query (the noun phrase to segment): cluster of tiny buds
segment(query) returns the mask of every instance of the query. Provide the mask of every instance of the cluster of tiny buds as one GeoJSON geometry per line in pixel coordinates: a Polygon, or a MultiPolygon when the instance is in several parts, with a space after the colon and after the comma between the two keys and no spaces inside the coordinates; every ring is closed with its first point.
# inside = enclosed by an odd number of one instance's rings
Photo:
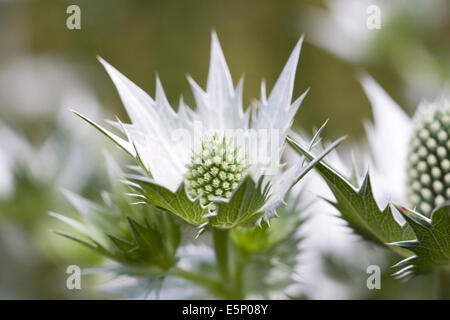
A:
{"type": "Polygon", "coordinates": [[[442,204],[450,199],[450,105],[447,101],[442,103],[425,105],[421,106],[414,117],[414,123],[415,127],[410,143],[408,154],[408,183],[407,187],[410,204],[426,215],[430,214],[434,208],[442,204]]]}
{"type": "Polygon", "coordinates": [[[243,177],[246,167],[243,160],[239,155],[238,148],[232,143],[224,138],[221,139],[216,136],[203,139],[199,152],[193,152],[190,164],[187,165],[187,172],[186,177],[188,194],[193,198],[199,198],[202,206],[207,208],[211,213],[217,210],[217,205],[213,202],[214,198],[220,198],[229,199],[243,177]]]}

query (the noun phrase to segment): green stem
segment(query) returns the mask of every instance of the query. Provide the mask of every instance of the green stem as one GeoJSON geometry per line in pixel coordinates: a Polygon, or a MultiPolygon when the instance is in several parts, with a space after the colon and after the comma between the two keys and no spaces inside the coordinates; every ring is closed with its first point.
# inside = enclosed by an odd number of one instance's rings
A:
{"type": "Polygon", "coordinates": [[[229,230],[214,228],[213,227],[212,232],[214,248],[216,256],[217,264],[223,281],[226,285],[228,283],[230,278],[229,265],[229,230]]]}
{"type": "Polygon", "coordinates": [[[247,254],[239,250],[237,251],[236,276],[235,274],[236,287],[236,292],[238,299],[243,299],[245,295],[244,292],[245,288],[244,287],[244,283],[243,278],[244,272],[247,262],[247,254]]]}
{"type": "Polygon", "coordinates": [[[221,283],[212,279],[207,278],[202,275],[178,267],[174,269],[173,275],[190,281],[199,285],[209,290],[213,293],[217,294],[218,296],[227,299],[231,299],[232,295],[221,283]]]}
{"type": "Polygon", "coordinates": [[[442,269],[437,271],[437,298],[443,300],[450,300],[450,269],[448,268],[444,268],[442,269]]]}

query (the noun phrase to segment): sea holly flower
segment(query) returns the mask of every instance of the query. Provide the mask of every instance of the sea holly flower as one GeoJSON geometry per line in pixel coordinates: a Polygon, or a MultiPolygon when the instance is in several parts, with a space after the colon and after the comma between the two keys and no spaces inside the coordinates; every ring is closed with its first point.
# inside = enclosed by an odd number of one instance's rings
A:
{"type": "Polygon", "coordinates": [[[197,108],[194,112],[181,100],[177,111],[171,108],[158,78],[156,88],[156,98],[153,99],[105,61],[100,59],[117,88],[120,96],[131,120],[131,124],[124,124],[119,121],[113,123],[128,137],[123,139],[83,116],[78,114],[126,151],[137,163],[137,175],[130,175],[126,181],[136,189],[135,196],[139,201],[149,203],[173,213],[202,230],[208,225],[223,229],[229,229],[239,225],[260,224],[263,220],[267,222],[276,215],[276,211],[283,203],[283,199],[291,187],[312,168],[315,163],[338,144],[340,140],[331,145],[316,161],[305,165],[302,163],[286,168],[278,161],[284,152],[286,134],[306,93],[291,103],[295,74],[302,42],[302,38],[296,45],[271,93],[267,99],[263,82],[257,109],[248,108],[244,111],[242,100],[243,81],[241,79],[235,89],[216,34],[212,33],[211,58],[206,90],[202,89],[189,77],[197,108]]]}
{"type": "MultiPolygon", "coordinates": [[[[352,177],[345,177],[325,161],[315,166],[334,194],[336,201],[331,201],[354,231],[366,239],[382,245],[387,245],[406,258],[395,266],[398,270],[395,275],[402,278],[408,278],[414,275],[429,272],[450,265],[450,225],[449,221],[450,207],[450,175],[449,150],[450,116],[449,102],[444,99],[431,103],[422,103],[413,118],[409,117],[382,89],[371,77],[363,77],[362,84],[372,105],[375,123],[367,126],[368,140],[372,150],[372,158],[368,158],[371,165],[371,176],[367,173],[361,185],[355,172],[352,177]],[[382,211],[377,203],[391,201],[403,204],[395,206],[402,215],[398,215],[388,204],[382,211]]],[[[291,139],[290,142],[296,150],[311,160],[315,158],[312,153],[291,139]]]]}
{"type": "MultiPolygon", "coordinates": [[[[435,13],[441,10],[444,1],[432,1],[410,0],[407,7],[400,1],[366,0],[324,0],[322,5],[308,4],[303,5],[298,19],[302,30],[308,34],[308,39],[311,43],[340,58],[363,69],[383,63],[388,63],[393,71],[397,73],[404,83],[407,94],[415,99],[420,99],[425,96],[430,97],[439,93],[439,88],[446,85],[448,73],[444,76],[434,71],[441,62],[440,54],[436,48],[432,50],[425,44],[427,39],[434,30],[439,30],[446,22],[446,16],[439,17],[435,13]],[[424,32],[415,32],[416,21],[421,21],[424,32]],[[408,60],[398,53],[408,51],[408,60]],[[423,51],[427,51],[427,59],[423,58],[423,51]]],[[[445,63],[440,67],[446,71],[445,63]]]]}

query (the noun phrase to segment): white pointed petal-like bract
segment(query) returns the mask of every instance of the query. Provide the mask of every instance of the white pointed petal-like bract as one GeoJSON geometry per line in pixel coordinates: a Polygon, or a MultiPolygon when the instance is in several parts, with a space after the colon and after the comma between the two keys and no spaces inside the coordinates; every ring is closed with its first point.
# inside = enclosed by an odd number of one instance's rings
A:
{"type": "MultiPolygon", "coordinates": [[[[224,57],[219,41],[215,32],[212,33],[211,48],[211,54],[209,71],[208,75],[206,91],[208,96],[209,107],[210,109],[208,114],[213,116],[217,123],[213,128],[221,130],[226,129],[241,128],[246,125],[243,122],[242,93],[242,89],[234,90],[232,78],[224,57]],[[215,112],[219,113],[219,116],[214,115],[215,112]]],[[[242,80],[238,86],[242,88],[242,80]]]]}
{"type": "Polygon", "coordinates": [[[267,100],[265,98],[265,86],[264,81],[261,88],[261,99],[258,110],[252,118],[252,129],[276,129],[281,130],[280,134],[287,134],[282,131],[285,128],[287,123],[291,123],[293,116],[291,112],[291,103],[294,85],[295,75],[303,40],[303,36],[297,43],[286,64],[267,100]]]}
{"type": "MultiPolygon", "coordinates": [[[[303,41],[303,35],[297,43],[287,62],[274,86],[268,98],[266,98],[266,88],[264,80],[261,86],[261,96],[257,110],[253,110],[251,128],[257,130],[268,130],[277,131],[278,135],[268,135],[266,150],[271,150],[271,146],[275,143],[271,140],[278,136],[278,140],[275,144],[279,146],[280,157],[284,149],[284,145],[287,134],[296,113],[307,92],[303,94],[291,104],[293,92],[296,71],[303,41]]],[[[266,173],[259,171],[255,175],[260,175],[266,173]]]]}
{"type": "Polygon", "coordinates": [[[279,174],[274,176],[270,181],[266,181],[266,183],[270,183],[271,189],[271,195],[265,204],[263,208],[264,214],[262,218],[267,222],[272,218],[276,216],[276,209],[284,204],[284,198],[295,182],[297,178],[301,173],[304,169],[301,161],[296,161],[298,162],[290,167],[290,168],[279,174]]]}
{"type": "Polygon", "coordinates": [[[156,96],[156,102],[142,90],[104,60],[99,58],[116,86],[123,103],[132,122],[133,123],[126,128],[135,145],[137,151],[142,159],[143,163],[150,172],[156,181],[170,190],[175,191],[183,179],[183,175],[185,170],[184,163],[187,159],[186,149],[182,143],[178,143],[173,137],[174,131],[178,129],[191,129],[191,122],[186,116],[180,117],[172,108],[169,104],[163,90],[159,79],[157,79],[156,96]]]}
{"type": "Polygon", "coordinates": [[[381,206],[386,205],[389,200],[404,201],[405,195],[406,165],[408,145],[412,128],[412,124],[411,120],[408,116],[370,76],[364,75],[361,80],[361,83],[365,92],[368,97],[371,104],[374,118],[374,124],[366,124],[366,130],[374,162],[371,169],[372,173],[372,181],[375,195],[381,206]]]}
{"type": "Polygon", "coordinates": [[[197,112],[202,122],[204,129],[222,131],[228,129],[248,129],[248,118],[244,113],[242,103],[242,92],[243,80],[239,81],[235,91],[230,72],[226,63],[224,55],[216,34],[214,31],[212,34],[210,65],[208,75],[206,91],[203,91],[193,79],[189,77],[188,79],[191,85],[196,103],[197,108],[197,112]]]}

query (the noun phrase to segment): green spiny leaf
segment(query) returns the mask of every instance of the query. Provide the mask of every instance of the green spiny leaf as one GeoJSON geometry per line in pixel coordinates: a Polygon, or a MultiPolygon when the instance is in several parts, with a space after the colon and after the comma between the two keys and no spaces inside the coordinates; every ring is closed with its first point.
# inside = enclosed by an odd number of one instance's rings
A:
{"type": "Polygon", "coordinates": [[[207,209],[202,208],[199,201],[191,201],[186,193],[184,184],[181,185],[175,193],[172,192],[166,188],[151,181],[151,180],[144,177],[136,176],[128,177],[128,181],[137,186],[136,191],[140,193],[145,197],[145,201],[152,205],[162,208],[178,216],[189,223],[197,226],[208,221],[204,216],[208,213],[207,209]]]}
{"type": "Polygon", "coordinates": [[[397,209],[401,212],[416,235],[416,240],[394,242],[393,245],[406,249],[414,253],[414,255],[399,262],[394,267],[399,269],[395,275],[401,278],[407,278],[419,274],[427,273],[439,268],[450,266],[450,204],[448,203],[435,209],[432,214],[430,219],[414,211],[399,205],[395,205],[397,209]]]}
{"type": "MultiPolygon", "coordinates": [[[[374,198],[371,187],[369,174],[367,173],[362,184],[359,188],[348,179],[344,177],[334,169],[322,161],[315,168],[323,178],[332,192],[337,202],[326,200],[331,204],[340,212],[341,216],[357,234],[368,240],[381,245],[398,241],[414,239],[414,233],[407,223],[403,227],[395,220],[390,206],[386,206],[383,210],[380,209],[374,198]]],[[[308,161],[312,161],[315,157],[309,152],[290,138],[288,138],[288,142],[299,154],[304,155],[308,161]]],[[[399,254],[406,256],[410,255],[408,251],[398,247],[390,247],[399,254]]]]}
{"type": "MultiPolygon", "coordinates": [[[[211,226],[226,229],[232,228],[238,225],[248,225],[257,220],[262,213],[261,210],[267,199],[268,195],[268,187],[262,189],[262,177],[256,184],[250,176],[246,176],[232,195],[228,201],[214,200],[218,208],[217,216],[211,216],[209,222],[211,226]]],[[[135,186],[136,191],[145,197],[145,201],[175,214],[192,225],[199,226],[209,221],[204,217],[208,214],[208,210],[202,207],[199,200],[190,200],[183,183],[175,193],[153,182],[145,177],[137,176],[129,176],[128,181],[135,186]]]]}
{"type": "Polygon", "coordinates": [[[211,224],[213,227],[226,228],[232,228],[238,225],[248,225],[257,220],[262,213],[261,210],[267,199],[268,195],[268,188],[262,189],[262,177],[256,184],[250,176],[246,176],[242,182],[235,191],[229,201],[217,202],[219,205],[217,216],[211,217],[211,224]]]}

